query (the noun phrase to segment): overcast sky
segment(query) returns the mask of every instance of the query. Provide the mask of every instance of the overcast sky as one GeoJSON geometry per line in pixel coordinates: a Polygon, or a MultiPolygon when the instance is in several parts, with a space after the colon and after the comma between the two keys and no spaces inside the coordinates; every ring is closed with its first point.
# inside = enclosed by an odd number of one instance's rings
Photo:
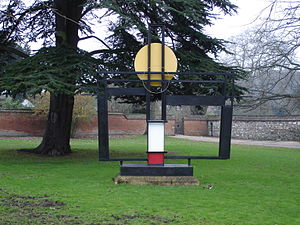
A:
{"type": "Polygon", "coordinates": [[[236,35],[242,32],[251,26],[252,26],[257,22],[257,18],[266,15],[268,10],[263,10],[270,5],[270,0],[231,0],[231,2],[238,6],[237,14],[231,15],[222,16],[223,18],[214,21],[214,25],[206,28],[206,32],[212,36],[222,39],[227,39],[232,36],[236,35]]]}

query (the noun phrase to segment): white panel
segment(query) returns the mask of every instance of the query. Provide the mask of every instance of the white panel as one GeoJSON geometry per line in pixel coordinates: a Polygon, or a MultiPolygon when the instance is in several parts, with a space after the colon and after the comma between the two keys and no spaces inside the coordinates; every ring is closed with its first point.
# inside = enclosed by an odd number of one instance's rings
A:
{"type": "Polygon", "coordinates": [[[164,124],[163,122],[159,123],[157,122],[153,123],[149,122],[148,125],[148,152],[164,152],[164,124]]]}

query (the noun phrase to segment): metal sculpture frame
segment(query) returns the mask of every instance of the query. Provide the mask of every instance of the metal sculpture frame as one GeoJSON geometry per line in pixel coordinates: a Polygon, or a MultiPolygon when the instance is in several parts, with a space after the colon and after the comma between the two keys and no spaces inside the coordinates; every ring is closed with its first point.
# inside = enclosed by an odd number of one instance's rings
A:
{"type": "MultiPolygon", "coordinates": [[[[206,83],[219,84],[223,85],[223,90],[221,95],[215,96],[175,95],[167,95],[163,93],[165,99],[162,107],[161,119],[167,121],[166,111],[166,106],[170,105],[174,106],[179,105],[189,105],[212,106],[220,106],[221,109],[219,144],[219,156],[166,156],[165,159],[230,159],[231,132],[233,107],[233,95],[228,95],[227,93],[229,81],[231,88],[234,84],[235,73],[193,73],[193,75],[204,76],[210,75],[211,76],[224,76],[224,80],[173,80],[170,82],[206,83]],[[228,99],[230,104],[226,104],[228,99]]],[[[147,161],[147,158],[110,158],[109,153],[108,115],[108,106],[107,101],[110,96],[118,96],[129,95],[146,96],[146,117],[147,121],[150,120],[150,98],[149,93],[143,88],[109,88],[107,84],[111,82],[115,83],[120,82],[142,82],[139,80],[115,79],[108,79],[108,75],[126,74],[130,75],[138,73],[135,72],[102,72],[104,79],[98,80],[99,86],[103,86],[102,91],[97,94],[98,118],[98,130],[99,152],[99,161],[147,161]]],[[[145,81],[149,83],[155,81],[166,82],[162,80],[149,80],[145,81]]],[[[178,73],[175,75],[184,75],[187,73],[178,73]]]]}
{"type": "Polygon", "coordinates": [[[147,161],[147,158],[111,158],[109,151],[108,111],[108,105],[107,101],[110,96],[122,96],[127,95],[146,96],[146,121],[151,120],[150,113],[151,93],[146,89],[150,88],[150,82],[161,82],[162,86],[162,89],[166,88],[167,82],[176,83],[180,82],[185,83],[190,83],[217,84],[222,85],[222,92],[220,95],[208,96],[184,95],[167,95],[165,91],[161,93],[161,120],[167,121],[166,105],[170,105],[174,106],[179,105],[220,106],[221,108],[220,130],[219,141],[219,151],[218,156],[165,156],[165,159],[188,159],[189,163],[191,159],[229,159],[230,157],[232,120],[235,78],[235,73],[216,73],[194,72],[171,72],[169,73],[164,71],[164,47],[162,47],[162,72],[150,72],[151,40],[151,29],[159,27],[162,29],[162,46],[165,46],[165,27],[162,25],[150,25],[148,35],[148,71],[143,72],[148,75],[147,80],[143,81],[136,79],[116,79],[118,75],[135,75],[143,73],[141,72],[119,72],[105,71],[99,72],[99,77],[96,78],[97,82],[97,97],[98,119],[98,136],[99,158],[100,161],[120,161],[121,163],[124,161],[147,161]],[[179,77],[186,75],[193,75],[201,77],[215,76],[222,77],[222,79],[216,80],[199,80],[173,79],[169,81],[165,80],[165,74],[173,74],[179,77]],[[109,84],[115,84],[120,82],[145,82],[146,87],[138,88],[113,88],[109,87],[109,84]],[[151,80],[151,74],[161,74],[161,80],[151,80]]]}

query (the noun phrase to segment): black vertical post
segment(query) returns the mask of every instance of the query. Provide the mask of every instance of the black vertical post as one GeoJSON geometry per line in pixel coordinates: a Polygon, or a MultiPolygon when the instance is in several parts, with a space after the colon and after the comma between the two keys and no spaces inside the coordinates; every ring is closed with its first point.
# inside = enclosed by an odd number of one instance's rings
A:
{"type": "Polygon", "coordinates": [[[98,106],[98,138],[99,156],[99,160],[108,160],[109,158],[109,143],[108,122],[108,116],[107,95],[107,90],[106,75],[104,75],[104,79],[103,84],[104,82],[104,87],[102,87],[102,91],[99,92],[99,83],[98,86],[97,104],[98,106]]]}
{"type": "Polygon", "coordinates": [[[235,80],[236,72],[234,72],[230,75],[232,75],[231,78],[231,98],[230,96],[231,106],[233,107],[235,92],[235,80]]]}
{"type": "Polygon", "coordinates": [[[226,106],[222,106],[221,113],[220,131],[219,146],[219,157],[226,159],[229,159],[230,157],[231,138],[232,118],[233,109],[232,105],[224,105],[226,106]]]}
{"type": "Polygon", "coordinates": [[[161,26],[162,38],[162,47],[161,51],[162,59],[161,65],[162,63],[162,76],[161,76],[163,81],[162,84],[162,89],[163,91],[161,95],[161,120],[166,120],[166,96],[165,89],[167,86],[167,85],[165,81],[165,26],[163,25],[161,26]]]}
{"type": "Polygon", "coordinates": [[[226,97],[227,89],[228,80],[227,77],[228,79],[227,74],[224,74],[224,82],[222,86],[222,95],[226,97]]]}
{"type": "Polygon", "coordinates": [[[151,120],[150,114],[152,113],[150,113],[151,107],[151,96],[149,92],[147,90],[146,92],[146,121],[151,120]]]}
{"type": "MultiPolygon", "coordinates": [[[[150,23],[148,26],[149,31],[148,32],[148,40],[147,63],[147,78],[146,87],[150,90],[151,70],[151,33],[152,31],[150,23]]],[[[150,114],[151,106],[151,95],[148,90],[147,92],[146,90],[146,121],[150,120],[151,118],[151,112],[150,114]]]]}

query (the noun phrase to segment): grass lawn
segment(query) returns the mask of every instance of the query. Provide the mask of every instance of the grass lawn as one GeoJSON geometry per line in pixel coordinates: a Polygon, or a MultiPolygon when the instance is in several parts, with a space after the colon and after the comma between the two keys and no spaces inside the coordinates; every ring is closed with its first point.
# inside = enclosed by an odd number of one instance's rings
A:
{"type": "MultiPolygon", "coordinates": [[[[228,160],[196,160],[192,161],[195,176],[200,180],[201,186],[186,187],[182,186],[150,186],[116,185],[112,182],[112,178],[117,175],[119,168],[118,162],[98,162],[97,141],[89,139],[77,140],[72,140],[72,146],[74,153],[68,156],[56,158],[44,157],[16,151],[16,149],[35,147],[41,139],[1,139],[0,141],[0,224],[174,224],[238,224],[285,225],[300,224],[300,149],[233,145],[232,150],[232,158],[228,160]],[[202,188],[208,185],[213,185],[212,189],[202,188]]],[[[217,151],[217,143],[203,143],[178,139],[166,138],[166,150],[177,153],[199,155],[215,155],[217,151]]],[[[143,155],[146,149],[146,136],[133,136],[131,137],[111,139],[111,148],[115,156],[134,156],[143,155]]]]}

